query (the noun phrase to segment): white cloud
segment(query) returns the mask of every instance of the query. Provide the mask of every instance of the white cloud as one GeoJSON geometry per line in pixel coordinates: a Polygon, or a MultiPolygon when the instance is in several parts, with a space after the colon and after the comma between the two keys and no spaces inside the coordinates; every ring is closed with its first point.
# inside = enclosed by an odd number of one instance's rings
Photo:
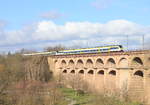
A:
{"type": "Polygon", "coordinates": [[[27,47],[34,48],[43,47],[50,45],[63,44],[61,45],[72,46],[76,45],[79,46],[97,46],[111,44],[121,44],[126,45],[127,37],[128,34],[129,38],[129,42],[130,46],[140,46],[142,42],[142,35],[145,35],[145,43],[149,42],[150,38],[150,27],[141,25],[125,20],[114,20],[108,22],[104,24],[98,23],[100,22],[95,23],[89,22],[68,22],[62,25],[55,24],[54,22],[50,21],[42,21],[26,26],[19,30],[6,31],[4,30],[0,31],[4,34],[0,34],[1,37],[0,42],[0,46],[15,46],[24,47],[29,48],[27,47]]]}

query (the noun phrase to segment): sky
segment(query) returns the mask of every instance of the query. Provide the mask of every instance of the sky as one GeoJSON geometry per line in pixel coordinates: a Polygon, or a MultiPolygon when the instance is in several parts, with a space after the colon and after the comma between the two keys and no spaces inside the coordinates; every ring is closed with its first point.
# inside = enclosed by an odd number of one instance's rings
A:
{"type": "Polygon", "coordinates": [[[143,41],[144,43],[144,49],[148,46],[150,39],[150,0],[0,0],[0,53],[11,51],[12,52],[18,51],[23,48],[32,50],[41,51],[45,48],[49,46],[63,45],[64,46],[71,47],[75,46],[82,47],[89,47],[119,44],[123,45],[126,50],[128,42],[128,49],[139,49],[143,48],[143,41]]]}

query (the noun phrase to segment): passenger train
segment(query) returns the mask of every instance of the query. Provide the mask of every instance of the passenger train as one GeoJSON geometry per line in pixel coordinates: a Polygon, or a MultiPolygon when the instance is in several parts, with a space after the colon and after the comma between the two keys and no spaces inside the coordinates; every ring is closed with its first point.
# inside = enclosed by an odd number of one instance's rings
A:
{"type": "Polygon", "coordinates": [[[85,48],[79,49],[65,50],[59,51],[45,52],[38,53],[24,54],[22,54],[26,56],[33,55],[63,55],[74,54],[78,54],[93,53],[100,53],[115,52],[119,52],[123,51],[123,49],[122,45],[112,45],[110,46],[105,46],[90,48],[85,48]]]}
{"type": "Polygon", "coordinates": [[[100,47],[88,48],[79,49],[67,50],[57,51],[56,55],[61,55],[72,54],[76,54],[91,53],[97,53],[110,52],[114,52],[123,51],[123,47],[120,45],[114,45],[110,46],[104,46],[100,47]]]}

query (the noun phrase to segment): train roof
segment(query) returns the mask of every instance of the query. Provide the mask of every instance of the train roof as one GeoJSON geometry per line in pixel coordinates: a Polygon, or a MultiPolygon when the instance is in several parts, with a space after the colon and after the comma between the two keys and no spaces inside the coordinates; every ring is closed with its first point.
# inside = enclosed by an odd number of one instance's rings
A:
{"type": "Polygon", "coordinates": [[[62,50],[58,52],[61,52],[68,51],[81,50],[89,49],[102,48],[108,47],[119,46],[119,47],[123,45],[108,45],[106,46],[100,46],[87,48],[74,49],[62,50]]]}
{"type": "Polygon", "coordinates": [[[23,54],[24,56],[33,55],[39,55],[48,54],[52,54],[54,52],[37,52],[35,53],[23,54]]]}

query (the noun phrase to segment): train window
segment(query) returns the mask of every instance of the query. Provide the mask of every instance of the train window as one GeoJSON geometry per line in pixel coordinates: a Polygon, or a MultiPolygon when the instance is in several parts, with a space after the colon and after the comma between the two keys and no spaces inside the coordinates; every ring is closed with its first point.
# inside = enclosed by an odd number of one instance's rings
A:
{"type": "Polygon", "coordinates": [[[90,52],[90,50],[87,50],[87,52],[90,52]]]}
{"type": "Polygon", "coordinates": [[[81,52],[88,52],[88,50],[84,50],[81,52]]]}
{"type": "Polygon", "coordinates": [[[76,51],[76,53],[79,53],[81,51],[76,51]]]}
{"type": "Polygon", "coordinates": [[[100,49],[100,51],[107,51],[109,49],[100,49]]]}
{"type": "Polygon", "coordinates": [[[90,52],[90,50],[87,51],[90,52]]]}
{"type": "Polygon", "coordinates": [[[119,45],[120,48],[123,48],[122,45],[119,45]]]}
{"type": "Polygon", "coordinates": [[[96,50],[89,50],[89,52],[94,52],[96,50]]]}
{"type": "Polygon", "coordinates": [[[118,47],[111,47],[113,48],[109,48],[112,49],[118,49],[118,47]]]}
{"type": "Polygon", "coordinates": [[[99,51],[97,49],[94,51],[99,51]]]}

